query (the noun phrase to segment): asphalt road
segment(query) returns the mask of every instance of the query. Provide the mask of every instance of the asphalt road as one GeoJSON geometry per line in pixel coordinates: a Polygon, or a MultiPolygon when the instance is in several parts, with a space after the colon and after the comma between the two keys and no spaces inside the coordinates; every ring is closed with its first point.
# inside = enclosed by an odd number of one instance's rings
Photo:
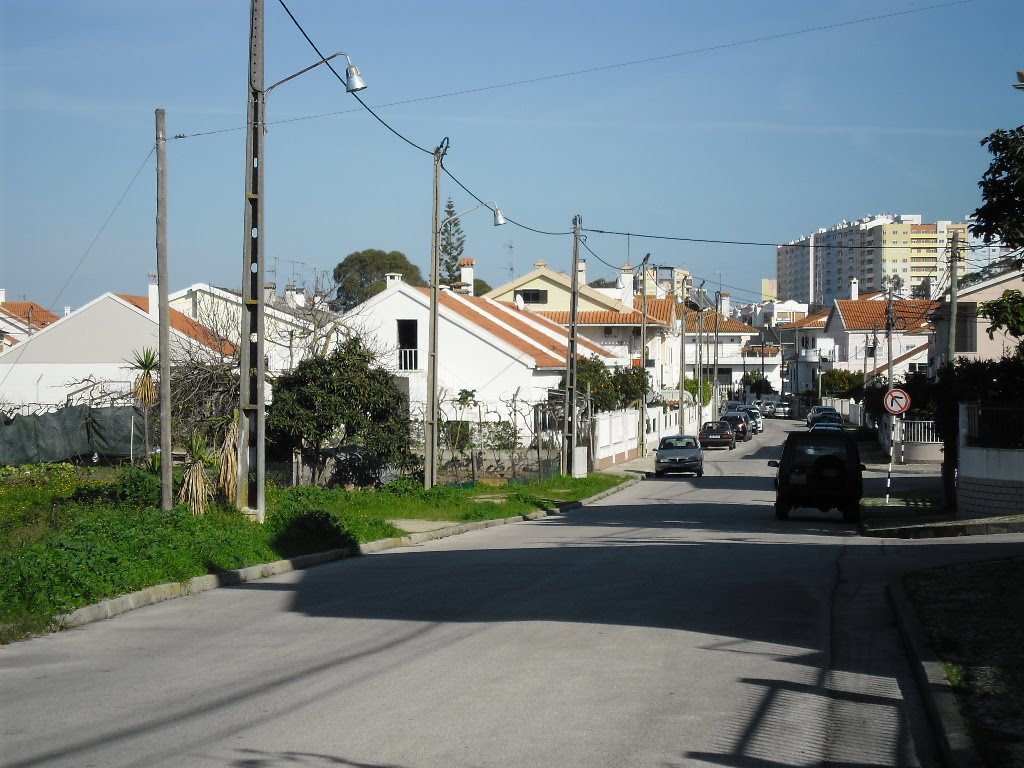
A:
{"type": "Polygon", "coordinates": [[[902,571],[953,560],[990,558],[1020,551],[1024,537],[1007,536],[909,542],[863,538],[833,515],[797,512],[786,524],[773,519],[769,458],[776,457],[786,423],[769,422],[768,432],[733,451],[710,452],[704,478],[648,479],[597,503],[544,521],[498,527],[161,603],[111,620],[0,648],[0,766],[237,766],[241,768],[488,766],[672,766],[935,765],[938,760],[884,591],[885,582],[902,571]]]}

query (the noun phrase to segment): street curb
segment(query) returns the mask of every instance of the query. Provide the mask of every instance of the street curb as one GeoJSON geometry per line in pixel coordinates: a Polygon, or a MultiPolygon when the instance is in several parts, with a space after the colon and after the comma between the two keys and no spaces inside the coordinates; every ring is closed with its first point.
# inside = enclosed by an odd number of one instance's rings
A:
{"type": "Polygon", "coordinates": [[[361,555],[374,553],[398,547],[417,545],[429,541],[512,523],[538,520],[577,508],[612,494],[637,483],[640,479],[632,479],[592,497],[558,507],[545,508],[528,514],[462,524],[439,529],[369,542],[358,547],[335,549],[218,573],[195,577],[185,582],[164,583],[77,609],[73,612],[55,617],[56,626],[61,629],[68,629],[120,615],[135,609],[225,586],[231,586],[361,555]]]}
{"type": "Polygon", "coordinates": [[[923,629],[911,604],[900,579],[889,582],[888,592],[926,711],[935,734],[942,761],[946,768],[981,768],[985,765],[980,758],[958,707],[954,691],[947,679],[942,665],[928,646],[923,629]]]}
{"type": "Polygon", "coordinates": [[[912,524],[892,527],[866,528],[861,523],[861,531],[863,536],[893,538],[916,539],[942,538],[975,535],[1002,534],[1024,532],[1024,521],[984,522],[979,521],[950,524],[912,524]]]}

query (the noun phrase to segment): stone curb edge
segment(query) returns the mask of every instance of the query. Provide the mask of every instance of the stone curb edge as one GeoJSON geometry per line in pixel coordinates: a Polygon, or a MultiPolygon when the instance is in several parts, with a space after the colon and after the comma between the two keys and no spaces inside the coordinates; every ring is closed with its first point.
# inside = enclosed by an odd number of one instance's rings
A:
{"type": "Polygon", "coordinates": [[[888,592],[896,617],[898,626],[910,659],[915,678],[938,744],[943,764],[947,768],[982,768],[984,764],[978,754],[965,722],[959,710],[953,689],[947,679],[942,665],[932,652],[926,641],[924,631],[911,604],[900,579],[889,582],[888,592]]]}
{"type": "Polygon", "coordinates": [[[183,596],[194,595],[212,589],[239,584],[364,554],[370,554],[398,547],[414,545],[455,535],[513,523],[540,519],[577,508],[617,492],[636,483],[639,479],[633,479],[587,499],[555,508],[547,508],[527,514],[457,525],[430,531],[374,541],[355,547],[330,550],[224,572],[199,576],[182,583],[165,583],[80,608],[56,618],[56,625],[63,630],[117,616],[132,610],[183,596]]]}
{"type": "Polygon", "coordinates": [[[950,524],[914,524],[902,526],[871,528],[866,528],[862,523],[861,528],[863,536],[914,539],[957,537],[961,536],[1016,533],[1024,532],[1024,521],[1013,521],[1011,522],[969,522],[950,524]]]}

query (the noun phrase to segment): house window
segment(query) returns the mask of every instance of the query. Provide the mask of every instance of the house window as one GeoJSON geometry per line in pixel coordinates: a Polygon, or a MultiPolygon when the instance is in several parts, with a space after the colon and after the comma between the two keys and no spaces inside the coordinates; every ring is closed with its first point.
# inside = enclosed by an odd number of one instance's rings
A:
{"type": "Polygon", "coordinates": [[[524,304],[547,304],[547,289],[519,289],[514,292],[514,295],[520,297],[524,304]]]}
{"type": "Polygon", "coordinates": [[[418,370],[418,336],[417,319],[398,319],[397,324],[398,370],[418,370]]]}
{"type": "Polygon", "coordinates": [[[964,315],[958,315],[956,326],[955,352],[960,353],[977,353],[977,318],[974,313],[965,311],[964,315]]]}

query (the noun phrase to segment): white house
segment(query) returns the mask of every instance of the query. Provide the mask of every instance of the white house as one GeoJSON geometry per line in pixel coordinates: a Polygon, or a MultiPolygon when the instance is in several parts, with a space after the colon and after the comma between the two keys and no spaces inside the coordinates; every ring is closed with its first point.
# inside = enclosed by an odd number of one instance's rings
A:
{"type": "MultiPolygon", "coordinates": [[[[339,315],[329,310],[326,301],[319,297],[306,295],[305,291],[292,285],[286,286],[284,296],[277,295],[275,283],[267,283],[265,287],[264,306],[264,346],[267,363],[267,373],[271,375],[292,369],[299,361],[312,354],[325,354],[346,334],[339,315]]],[[[171,307],[204,326],[214,330],[219,336],[236,344],[239,339],[243,296],[237,292],[200,283],[169,294],[169,302],[171,307]]]]}
{"type": "MultiPolygon", "coordinates": [[[[134,353],[146,348],[159,349],[158,305],[155,285],[151,285],[148,297],[105,293],[79,309],[49,324],[23,341],[0,353],[0,407],[27,412],[71,404],[108,404],[127,400],[136,374],[130,369],[134,353]]],[[[170,324],[172,353],[195,349],[197,345],[209,355],[227,357],[234,354],[233,347],[207,329],[179,312],[171,309],[170,324]]]]}
{"type": "MultiPolygon", "coordinates": [[[[514,398],[521,403],[547,402],[550,390],[557,388],[565,373],[569,337],[563,327],[541,315],[511,303],[470,296],[443,289],[439,292],[437,360],[439,404],[449,416],[461,391],[472,391],[487,419],[508,418],[504,406],[514,398]]],[[[430,290],[411,286],[392,273],[386,289],[346,313],[341,320],[346,326],[354,329],[375,348],[383,365],[407,382],[411,408],[415,411],[427,402],[430,290]]],[[[609,366],[629,364],[602,347],[580,337],[577,352],[582,356],[596,355],[609,366]]]]}

